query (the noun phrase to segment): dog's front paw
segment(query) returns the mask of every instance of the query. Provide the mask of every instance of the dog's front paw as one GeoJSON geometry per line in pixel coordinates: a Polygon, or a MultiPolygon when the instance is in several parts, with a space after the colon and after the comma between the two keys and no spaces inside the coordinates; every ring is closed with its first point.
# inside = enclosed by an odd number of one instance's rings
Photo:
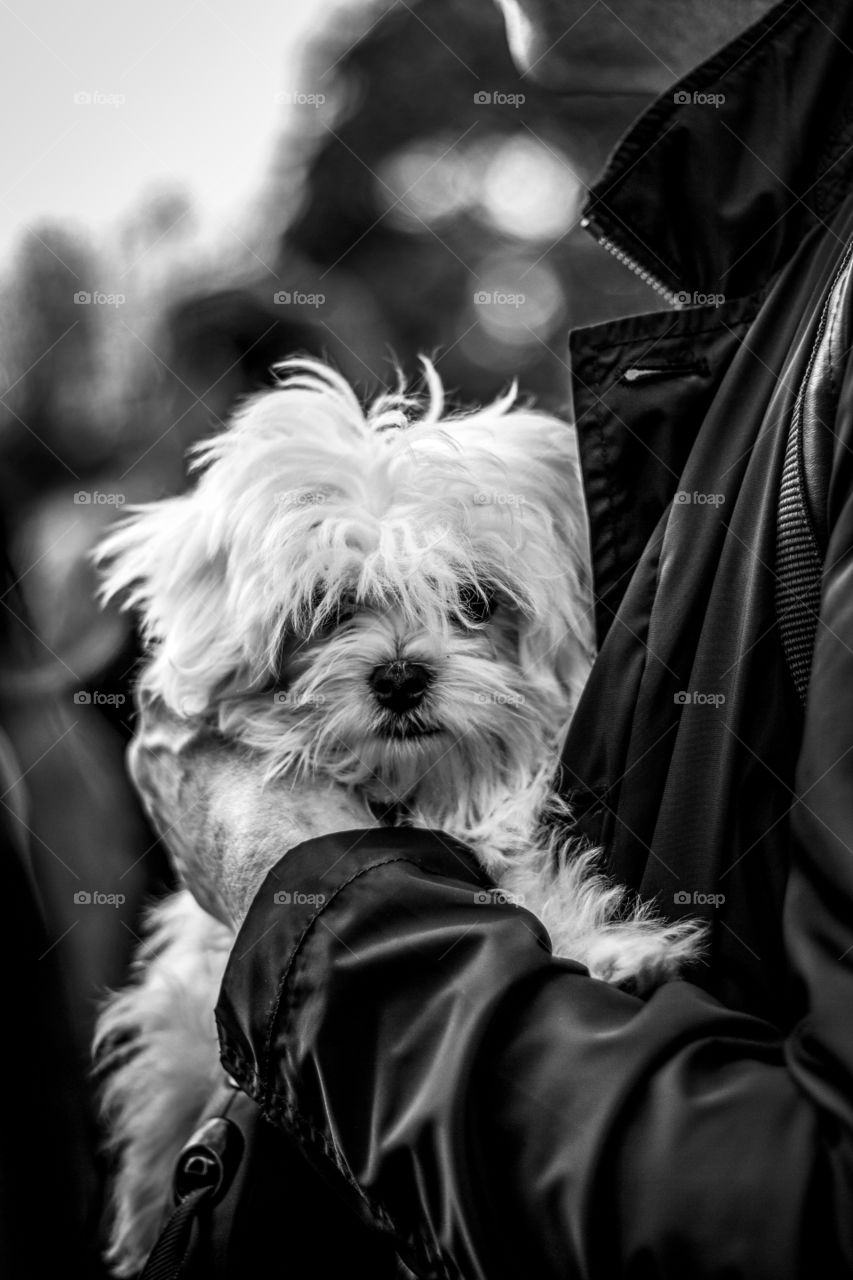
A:
{"type": "Polygon", "coordinates": [[[686,922],[679,925],[652,929],[627,926],[609,931],[594,944],[587,958],[587,965],[592,976],[644,997],[665,983],[679,977],[685,965],[701,956],[704,931],[701,926],[686,922]]]}
{"type": "Polygon", "coordinates": [[[641,996],[646,996],[665,982],[678,976],[678,965],[664,954],[650,954],[639,960],[634,955],[624,955],[618,948],[608,955],[605,951],[589,964],[591,976],[641,996]]]}

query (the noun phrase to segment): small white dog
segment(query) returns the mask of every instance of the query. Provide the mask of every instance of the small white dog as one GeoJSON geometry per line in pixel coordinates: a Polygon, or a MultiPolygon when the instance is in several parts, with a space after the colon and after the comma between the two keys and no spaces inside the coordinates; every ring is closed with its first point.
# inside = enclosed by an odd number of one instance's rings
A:
{"type": "MultiPolygon", "coordinates": [[[[106,568],[104,593],[139,611],[152,653],[141,687],[183,717],[202,718],[230,739],[252,748],[268,778],[336,780],[403,822],[443,830],[467,844],[506,894],[543,919],[558,954],[586,963],[595,977],[649,988],[698,952],[699,929],[658,919],[597,871],[595,852],[572,846],[565,834],[566,811],[551,789],[560,746],[590,665],[592,649],[584,515],[573,428],[554,417],[515,405],[513,393],[483,411],[444,418],[441,381],[425,362],[430,398],[425,411],[401,392],[381,398],[366,415],[344,379],[317,362],[283,364],[280,385],[249,400],[227,431],[196,450],[201,478],[192,492],[139,509],[108,538],[99,555],[106,568]]],[[[233,937],[182,892],[157,906],[133,984],[111,1000],[101,1017],[97,1044],[105,1063],[105,1105],[118,1164],[111,1260],[118,1276],[137,1272],[151,1248],[169,1202],[173,1162],[221,1074],[212,1012],[233,937]]]]}

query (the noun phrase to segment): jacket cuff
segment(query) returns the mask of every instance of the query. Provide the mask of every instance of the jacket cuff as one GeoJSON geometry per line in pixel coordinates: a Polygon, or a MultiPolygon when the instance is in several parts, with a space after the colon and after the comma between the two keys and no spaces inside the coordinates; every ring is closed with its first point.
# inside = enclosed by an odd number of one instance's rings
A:
{"type": "MultiPolygon", "coordinates": [[[[381,828],[344,831],[306,841],[287,852],[266,876],[238,933],[229,958],[215,1013],[223,1064],[239,1085],[266,1109],[275,1090],[276,1064],[269,1063],[269,1035],[262,1030],[273,1027],[286,1010],[299,1002],[290,982],[301,946],[312,929],[326,927],[329,911],[340,892],[363,876],[396,862],[405,862],[444,879],[488,891],[493,885],[467,848],[442,832],[409,828],[381,828]]],[[[297,1116],[292,1117],[295,1128],[300,1127],[297,1116]]]]}

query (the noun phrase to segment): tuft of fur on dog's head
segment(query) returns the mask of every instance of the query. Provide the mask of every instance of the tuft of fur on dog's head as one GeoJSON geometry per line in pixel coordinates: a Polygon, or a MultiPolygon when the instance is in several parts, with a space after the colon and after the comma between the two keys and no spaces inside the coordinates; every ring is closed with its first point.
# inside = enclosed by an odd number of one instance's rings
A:
{"type": "Polygon", "coordinates": [[[310,770],[359,787],[376,799],[476,818],[501,786],[527,784],[552,756],[587,673],[592,650],[584,522],[574,432],[567,423],[515,403],[514,393],[479,411],[445,418],[441,382],[425,361],[429,397],[425,407],[401,391],[383,396],[366,414],[342,376],[308,359],[279,366],[279,385],[248,400],[227,431],[197,447],[194,466],[200,478],[192,491],[133,511],[100,548],[104,599],[121,596],[124,607],[138,610],[151,652],[143,687],[184,717],[208,717],[223,733],[263,753],[270,773],[310,770]]]}

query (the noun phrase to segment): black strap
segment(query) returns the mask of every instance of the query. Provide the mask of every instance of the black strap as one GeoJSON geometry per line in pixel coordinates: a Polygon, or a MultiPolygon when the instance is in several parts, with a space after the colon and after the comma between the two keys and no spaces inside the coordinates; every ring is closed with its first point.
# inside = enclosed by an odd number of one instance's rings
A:
{"type": "Polygon", "coordinates": [[[199,1210],[204,1202],[210,1198],[213,1192],[213,1186],[205,1186],[191,1192],[179,1202],[166,1223],[140,1277],[140,1280],[179,1280],[188,1258],[192,1254],[193,1232],[199,1210]]]}
{"type": "Polygon", "coordinates": [[[174,1191],[175,1207],[164,1226],[138,1280],[175,1280],[198,1272],[198,1249],[210,1227],[210,1214],[205,1215],[204,1229],[197,1229],[202,1212],[217,1203],[229,1190],[241,1165],[257,1107],[230,1082],[223,1079],[222,1085],[214,1092],[195,1130],[178,1155],[174,1173],[174,1191]]]}

